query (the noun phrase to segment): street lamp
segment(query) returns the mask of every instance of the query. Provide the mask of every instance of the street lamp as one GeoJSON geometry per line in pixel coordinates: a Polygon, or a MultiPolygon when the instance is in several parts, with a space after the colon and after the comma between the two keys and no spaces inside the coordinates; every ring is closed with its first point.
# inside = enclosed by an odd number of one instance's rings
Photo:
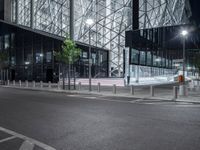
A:
{"type": "Polygon", "coordinates": [[[186,60],[185,55],[186,55],[185,52],[185,48],[186,38],[188,34],[188,31],[187,30],[183,30],[181,31],[181,35],[183,38],[183,69],[182,67],[183,71],[183,82],[181,95],[185,96],[186,94],[185,79],[185,75],[186,65],[185,60],[186,62],[185,58],[186,60]]]}
{"type": "Polygon", "coordinates": [[[92,62],[91,57],[91,27],[94,23],[93,19],[88,19],[87,18],[86,23],[89,27],[89,91],[92,91],[91,82],[91,66],[92,62]]]}

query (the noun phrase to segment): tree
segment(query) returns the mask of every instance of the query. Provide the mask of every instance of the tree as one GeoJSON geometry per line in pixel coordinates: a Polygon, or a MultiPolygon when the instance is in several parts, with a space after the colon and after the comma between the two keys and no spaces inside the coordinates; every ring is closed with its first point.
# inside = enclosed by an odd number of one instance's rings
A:
{"type": "MultiPolygon", "coordinates": [[[[0,70],[2,70],[7,69],[9,65],[8,64],[8,55],[7,51],[0,51],[0,70]]],[[[2,80],[2,75],[1,78],[2,80]]],[[[4,77],[4,79],[5,79],[5,78],[4,77]]]]}
{"type": "Polygon", "coordinates": [[[57,59],[62,65],[63,82],[63,89],[65,89],[65,77],[66,75],[65,70],[67,64],[68,66],[68,89],[70,89],[70,84],[71,72],[70,74],[71,69],[71,65],[75,63],[79,58],[81,51],[76,45],[74,41],[73,41],[67,37],[64,41],[62,46],[62,50],[58,52],[55,53],[56,57],[56,61],[57,59]]]}

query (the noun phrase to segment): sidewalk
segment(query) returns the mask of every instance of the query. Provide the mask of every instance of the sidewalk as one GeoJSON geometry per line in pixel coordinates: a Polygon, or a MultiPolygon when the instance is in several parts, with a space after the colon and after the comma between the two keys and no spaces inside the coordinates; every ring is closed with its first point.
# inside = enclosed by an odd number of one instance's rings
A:
{"type": "MultiPolygon", "coordinates": [[[[39,91],[52,92],[61,93],[80,94],[91,95],[106,96],[130,98],[137,99],[154,100],[173,101],[174,101],[173,96],[173,88],[174,84],[172,85],[159,85],[155,86],[154,91],[154,96],[151,96],[150,90],[150,86],[140,86],[134,87],[134,93],[132,96],[130,87],[116,87],[116,94],[113,93],[113,87],[111,86],[101,86],[100,91],[99,93],[98,91],[98,87],[96,86],[92,86],[92,90],[90,93],[87,85],[83,85],[81,86],[81,90],[63,90],[56,84],[52,84],[44,83],[41,89],[41,87],[40,83],[35,83],[35,85],[32,84],[34,83],[29,83],[27,88],[25,83],[21,83],[21,88],[19,84],[18,84],[6,86],[1,86],[7,88],[12,88],[28,90],[39,91]]],[[[185,97],[180,97],[175,101],[180,102],[184,102],[191,103],[200,104],[200,95],[199,91],[189,91],[189,96],[185,97]]]]}

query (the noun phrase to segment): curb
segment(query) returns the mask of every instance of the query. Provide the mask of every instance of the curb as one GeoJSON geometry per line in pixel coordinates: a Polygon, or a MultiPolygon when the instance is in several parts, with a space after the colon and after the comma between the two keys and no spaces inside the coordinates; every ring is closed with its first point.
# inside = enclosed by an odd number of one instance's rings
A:
{"type": "Polygon", "coordinates": [[[123,95],[111,94],[104,93],[92,92],[87,91],[89,92],[84,92],[71,90],[71,91],[64,90],[60,90],[54,89],[55,90],[50,89],[34,88],[21,87],[5,86],[0,86],[4,88],[9,88],[23,90],[33,91],[50,92],[56,93],[71,94],[82,94],[89,95],[106,96],[115,97],[128,98],[141,99],[146,100],[144,99],[149,100],[160,100],[165,101],[182,102],[197,104],[200,104],[200,100],[199,102],[195,101],[191,101],[179,99],[168,98],[156,97],[146,97],[130,95],[131,96],[127,95],[123,95]]]}

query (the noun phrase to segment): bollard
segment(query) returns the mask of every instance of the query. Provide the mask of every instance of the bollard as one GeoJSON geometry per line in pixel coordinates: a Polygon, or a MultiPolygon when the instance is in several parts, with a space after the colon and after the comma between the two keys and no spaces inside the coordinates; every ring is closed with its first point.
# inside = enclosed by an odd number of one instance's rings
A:
{"type": "Polygon", "coordinates": [[[48,84],[48,88],[51,88],[51,81],[49,81],[48,84]]]}
{"type": "Polygon", "coordinates": [[[188,95],[188,91],[186,90],[188,90],[186,85],[180,85],[179,88],[179,95],[182,96],[187,96],[188,95]]]}
{"type": "Polygon", "coordinates": [[[131,95],[134,95],[134,86],[132,84],[130,87],[130,91],[131,95]]]}
{"type": "Polygon", "coordinates": [[[81,89],[81,82],[79,82],[78,87],[79,92],[81,89]]]}
{"type": "Polygon", "coordinates": [[[58,90],[60,90],[60,81],[58,81],[57,86],[58,90]]]}
{"type": "Polygon", "coordinates": [[[98,82],[98,87],[97,91],[100,92],[101,92],[101,86],[100,88],[101,84],[99,83],[98,82]]]}
{"type": "Polygon", "coordinates": [[[7,85],[9,86],[10,85],[10,81],[8,79],[7,81],[7,85]]]}
{"type": "Polygon", "coordinates": [[[116,84],[114,84],[113,87],[113,94],[116,94],[117,92],[116,88],[116,84]]]}
{"type": "Polygon", "coordinates": [[[34,80],[33,82],[33,88],[37,87],[36,86],[36,84],[34,80]]]}
{"type": "Polygon", "coordinates": [[[26,82],[26,87],[30,86],[28,85],[28,81],[26,79],[25,84],[26,82]]]}
{"type": "Polygon", "coordinates": [[[173,88],[173,100],[176,100],[178,97],[178,88],[179,87],[175,86],[173,88]]]}
{"type": "Polygon", "coordinates": [[[21,80],[19,80],[19,85],[21,88],[22,85],[21,80]]]}
{"type": "Polygon", "coordinates": [[[40,87],[43,88],[43,81],[40,81],[40,87]]]}
{"type": "Polygon", "coordinates": [[[150,96],[153,97],[154,97],[154,86],[150,86],[150,96]]]}
{"type": "Polygon", "coordinates": [[[15,80],[13,80],[13,86],[17,85],[15,84],[15,80]]]}

